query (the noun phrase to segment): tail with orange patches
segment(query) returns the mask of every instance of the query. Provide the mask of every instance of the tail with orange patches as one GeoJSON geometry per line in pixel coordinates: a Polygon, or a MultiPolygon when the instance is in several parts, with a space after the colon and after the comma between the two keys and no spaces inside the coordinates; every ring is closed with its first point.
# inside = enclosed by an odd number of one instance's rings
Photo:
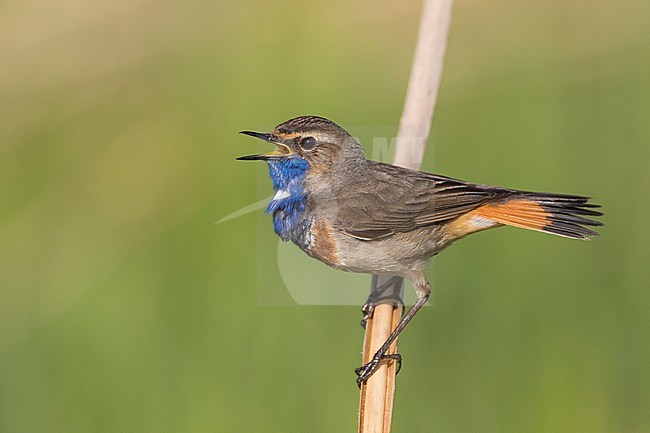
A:
{"type": "Polygon", "coordinates": [[[587,218],[601,216],[601,212],[594,210],[600,206],[589,203],[587,197],[557,194],[523,192],[512,196],[504,201],[485,204],[471,211],[472,217],[495,222],[500,224],[549,233],[565,237],[586,240],[598,233],[586,227],[601,226],[600,222],[587,218]]]}

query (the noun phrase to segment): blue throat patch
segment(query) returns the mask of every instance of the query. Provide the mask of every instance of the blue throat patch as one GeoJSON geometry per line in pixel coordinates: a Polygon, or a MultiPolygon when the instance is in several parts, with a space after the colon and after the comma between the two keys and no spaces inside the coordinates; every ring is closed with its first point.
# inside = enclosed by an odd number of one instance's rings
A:
{"type": "Polygon", "coordinates": [[[307,161],[301,158],[294,156],[277,160],[268,160],[269,173],[276,193],[267,206],[266,213],[273,214],[274,231],[282,240],[287,241],[295,237],[295,230],[300,228],[301,215],[305,208],[306,195],[303,186],[303,180],[309,168],[307,161]]]}

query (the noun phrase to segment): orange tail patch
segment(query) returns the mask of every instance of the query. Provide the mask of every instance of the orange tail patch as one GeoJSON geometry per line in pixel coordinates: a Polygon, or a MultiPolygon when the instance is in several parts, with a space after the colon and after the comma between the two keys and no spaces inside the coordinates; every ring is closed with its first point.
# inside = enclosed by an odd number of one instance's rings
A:
{"type": "Polygon", "coordinates": [[[601,212],[594,210],[598,205],[588,203],[587,197],[554,194],[536,193],[521,193],[522,196],[505,201],[485,204],[459,217],[448,224],[447,228],[452,237],[460,237],[474,232],[501,225],[506,225],[543,232],[565,237],[586,240],[598,233],[584,226],[601,226],[600,222],[587,218],[601,216],[601,212]]]}
{"type": "Polygon", "coordinates": [[[516,227],[541,231],[551,222],[549,220],[550,212],[545,211],[542,206],[533,201],[525,199],[516,199],[505,202],[486,204],[475,209],[459,217],[448,224],[447,228],[449,233],[454,237],[458,237],[500,225],[508,225],[516,227]]]}
{"type": "Polygon", "coordinates": [[[494,221],[500,224],[508,225],[521,228],[542,231],[550,222],[549,217],[551,216],[551,212],[546,211],[541,205],[533,201],[525,199],[516,199],[504,203],[494,204],[488,204],[480,207],[471,212],[482,218],[494,221]]]}

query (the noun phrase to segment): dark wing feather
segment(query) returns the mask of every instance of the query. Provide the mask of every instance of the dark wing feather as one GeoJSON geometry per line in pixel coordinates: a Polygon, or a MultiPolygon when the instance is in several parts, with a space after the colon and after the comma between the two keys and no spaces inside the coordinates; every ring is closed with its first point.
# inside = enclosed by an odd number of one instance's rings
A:
{"type": "Polygon", "coordinates": [[[369,166],[358,179],[359,184],[350,185],[337,193],[337,208],[332,222],[334,228],[351,236],[366,240],[378,239],[400,232],[408,232],[420,227],[455,218],[479,206],[487,201],[511,195],[514,191],[471,184],[454,179],[406,169],[369,160],[369,166]]]}

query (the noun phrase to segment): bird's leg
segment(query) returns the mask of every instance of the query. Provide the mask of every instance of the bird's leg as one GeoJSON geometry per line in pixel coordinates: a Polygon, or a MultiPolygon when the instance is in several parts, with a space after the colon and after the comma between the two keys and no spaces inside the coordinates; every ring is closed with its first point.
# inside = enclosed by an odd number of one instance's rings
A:
{"type": "Polygon", "coordinates": [[[410,308],[384,343],[374,355],[370,362],[356,369],[355,372],[358,376],[357,383],[359,387],[366,380],[376,371],[382,361],[386,359],[394,359],[398,364],[401,369],[401,356],[398,354],[386,354],[391,345],[396,339],[401,332],[424,304],[428,301],[431,293],[431,289],[429,283],[425,281],[421,287],[416,287],[418,297],[414,305],[410,308]]]}
{"type": "Polygon", "coordinates": [[[400,277],[394,276],[389,279],[371,291],[366,301],[362,307],[361,310],[363,317],[360,323],[363,329],[367,328],[366,327],[367,320],[372,317],[375,306],[382,302],[390,300],[396,305],[403,303],[398,293],[399,288],[389,291],[389,288],[394,284],[398,284],[400,280],[400,277]]]}

